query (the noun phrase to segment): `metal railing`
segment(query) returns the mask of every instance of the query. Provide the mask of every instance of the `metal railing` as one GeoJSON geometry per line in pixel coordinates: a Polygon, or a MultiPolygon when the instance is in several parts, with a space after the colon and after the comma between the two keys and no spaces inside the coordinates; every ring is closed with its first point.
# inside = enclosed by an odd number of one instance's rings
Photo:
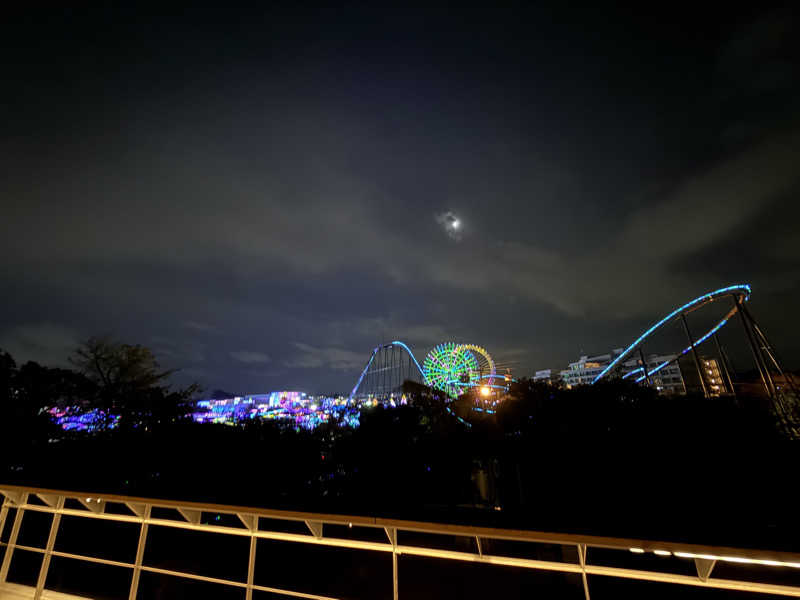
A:
{"type": "MultiPolygon", "coordinates": [[[[255,591],[316,600],[333,600],[327,596],[255,584],[254,580],[257,540],[264,539],[302,544],[354,549],[392,554],[392,592],[395,600],[400,597],[398,556],[412,556],[580,575],[586,600],[590,598],[589,576],[596,576],[800,597],[800,587],[739,578],[717,578],[711,576],[714,566],[721,564],[763,567],[768,579],[771,569],[800,570],[800,554],[629,539],[410,521],[372,517],[309,513],[104,494],[0,485],[4,499],[0,513],[0,536],[4,532],[9,511],[15,511],[8,539],[1,542],[5,549],[0,571],[0,598],[4,591],[15,549],[41,553],[42,560],[35,588],[30,588],[30,598],[42,599],[52,556],[130,569],[129,600],[136,600],[141,573],[145,572],[195,580],[239,588],[251,600],[255,591]],[[249,538],[249,555],[246,581],[239,581],[162,568],[143,562],[150,525],[249,538]],[[55,544],[62,516],[139,525],[139,534],[134,563],[55,550],[55,544]],[[484,552],[495,541],[524,542],[534,549],[539,545],[557,545],[574,550],[575,561],[544,560],[484,552]],[[18,538],[25,513],[52,514],[46,546],[37,547],[18,544],[18,538]],[[476,552],[443,549],[417,543],[402,543],[418,534],[434,534],[474,539],[476,552]],[[638,568],[635,562],[653,555],[693,562],[696,576],[638,568]],[[383,530],[385,542],[325,536],[324,527],[332,525],[383,530]],[[261,517],[274,524],[281,522],[304,523],[308,533],[291,533],[261,526],[261,517]],[[200,522],[202,513],[236,515],[238,525],[218,525],[200,522]],[[612,566],[591,561],[593,554],[599,550],[612,552],[625,566],[612,566]],[[154,518],[153,509],[173,509],[180,518],[154,518]]],[[[641,567],[653,562],[642,560],[641,567]]]]}

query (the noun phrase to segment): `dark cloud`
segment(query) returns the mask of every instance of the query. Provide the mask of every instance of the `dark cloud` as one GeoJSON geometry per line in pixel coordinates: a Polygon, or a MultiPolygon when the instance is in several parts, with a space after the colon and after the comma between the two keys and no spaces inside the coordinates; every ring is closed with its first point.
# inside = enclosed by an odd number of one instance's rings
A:
{"type": "Polygon", "coordinates": [[[240,351],[230,352],[230,356],[237,361],[248,364],[262,364],[271,362],[271,357],[262,352],[248,351],[240,351]]]}
{"type": "Polygon", "coordinates": [[[376,343],[401,338],[421,356],[438,340],[476,341],[523,372],[564,363],[579,354],[622,345],[678,303],[720,285],[744,281],[754,284],[753,310],[773,327],[776,345],[797,356],[800,324],[771,321],[775,314],[791,314],[800,283],[796,233],[800,126],[796,20],[789,10],[752,11],[722,23],[716,14],[698,14],[692,23],[632,14],[586,14],[584,22],[533,7],[477,15],[400,12],[389,19],[367,10],[299,15],[282,10],[264,15],[211,15],[200,9],[185,19],[154,19],[133,11],[22,16],[7,41],[20,59],[8,67],[9,94],[0,149],[6,170],[0,185],[4,217],[0,222],[4,308],[0,315],[0,345],[25,358],[61,363],[76,340],[98,332],[153,346],[165,366],[182,368],[177,378],[199,379],[205,387],[252,391],[294,386],[308,391],[348,389],[376,343]],[[464,225],[459,244],[441,233],[449,215],[464,225]]]}
{"type": "MultiPolygon", "coordinates": [[[[285,361],[286,367],[314,369],[321,368],[354,372],[366,363],[364,352],[355,352],[335,347],[316,347],[295,341],[292,345],[296,351],[294,358],[285,361]]],[[[365,354],[369,358],[369,352],[365,354]]]]}
{"type": "Polygon", "coordinates": [[[54,366],[67,366],[66,357],[79,345],[79,337],[75,330],[65,326],[51,323],[32,323],[8,327],[0,337],[0,347],[11,354],[20,363],[30,360],[54,366]]]}
{"type": "Polygon", "coordinates": [[[192,321],[188,321],[183,324],[186,328],[204,333],[219,333],[219,328],[210,324],[192,321]]]}

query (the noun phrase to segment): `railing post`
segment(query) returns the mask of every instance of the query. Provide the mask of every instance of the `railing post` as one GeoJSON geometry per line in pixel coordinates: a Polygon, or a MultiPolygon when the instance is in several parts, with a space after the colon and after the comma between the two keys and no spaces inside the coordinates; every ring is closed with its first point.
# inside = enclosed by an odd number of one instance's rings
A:
{"type": "Polygon", "coordinates": [[[9,568],[19,532],[24,512],[23,506],[28,502],[28,493],[22,493],[17,504],[17,510],[4,557],[0,569],[0,584],[5,583],[7,578],[9,568]]]}
{"type": "Polygon", "coordinates": [[[392,553],[393,569],[393,600],[399,600],[398,581],[398,572],[397,553],[394,549],[392,553]]]}
{"type": "Polygon", "coordinates": [[[586,560],[587,544],[578,544],[577,547],[578,554],[579,564],[581,568],[581,574],[583,587],[585,596],[585,600],[590,600],[590,596],[588,586],[588,581],[586,573],[586,560]]]}
{"type": "Polygon", "coordinates": [[[55,499],[53,506],[54,511],[49,534],[37,582],[34,600],[40,600],[44,589],[50,564],[55,541],[60,523],[61,516],[61,512],[64,506],[65,498],[62,496],[55,499]]]}
{"type": "Polygon", "coordinates": [[[252,600],[254,580],[254,571],[256,554],[257,538],[255,534],[258,530],[259,526],[259,518],[255,515],[244,516],[240,514],[239,517],[248,528],[251,534],[250,541],[248,569],[246,593],[246,600],[252,600]]]}
{"type": "Polygon", "coordinates": [[[393,599],[398,600],[398,574],[397,551],[397,529],[395,528],[385,527],[384,530],[392,546],[393,585],[393,599]]]}
{"type": "Polygon", "coordinates": [[[703,582],[707,582],[709,578],[713,568],[717,561],[712,559],[713,560],[699,558],[695,558],[694,560],[698,576],[703,582]]]}
{"type": "Polygon", "coordinates": [[[314,537],[318,539],[322,538],[323,534],[323,523],[320,521],[314,521],[306,520],[305,523],[308,528],[314,537]]]}
{"type": "Polygon", "coordinates": [[[5,524],[7,518],[9,503],[8,505],[8,501],[4,496],[3,500],[2,507],[0,507],[0,538],[1,538],[4,530],[5,524]]]}
{"type": "Polygon", "coordinates": [[[137,595],[140,576],[148,529],[148,523],[151,513],[151,505],[145,505],[142,510],[141,515],[142,520],[135,561],[132,577],[131,587],[129,593],[129,600],[135,600],[137,595]]]}

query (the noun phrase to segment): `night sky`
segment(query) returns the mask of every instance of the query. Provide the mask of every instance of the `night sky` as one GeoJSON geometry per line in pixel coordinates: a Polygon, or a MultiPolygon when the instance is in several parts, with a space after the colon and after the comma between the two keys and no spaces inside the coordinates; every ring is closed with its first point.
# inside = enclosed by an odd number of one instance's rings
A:
{"type": "MultiPolygon", "coordinates": [[[[435,343],[448,340],[478,342],[521,375],[629,343],[648,325],[688,299],[726,284],[749,282],[755,290],[750,307],[791,367],[800,365],[800,63],[798,19],[791,6],[753,3],[746,10],[702,13],[701,2],[640,14],[615,9],[541,8],[519,5],[386,10],[375,3],[320,8],[288,2],[259,13],[234,10],[229,3],[155,16],[124,8],[6,12],[2,27],[0,282],[0,346],[21,360],[61,364],[78,340],[101,333],[152,347],[164,366],[183,369],[175,380],[242,393],[294,388],[314,392],[347,391],[378,341],[404,339],[420,357],[435,343]]],[[[652,351],[678,349],[666,340],[652,351]]]]}

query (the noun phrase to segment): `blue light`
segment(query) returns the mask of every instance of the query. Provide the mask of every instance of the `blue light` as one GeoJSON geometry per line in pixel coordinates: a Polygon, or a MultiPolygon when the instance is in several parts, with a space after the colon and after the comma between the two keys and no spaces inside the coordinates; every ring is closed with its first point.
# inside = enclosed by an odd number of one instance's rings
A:
{"type": "MultiPolygon", "coordinates": [[[[622,379],[626,379],[627,378],[635,373],[640,372],[644,370],[643,367],[639,367],[623,375],[622,379]]],[[[654,370],[650,373],[655,372],[654,370]]]]}
{"type": "Polygon", "coordinates": [[[413,353],[409,347],[404,343],[400,341],[393,341],[389,344],[376,346],[373,351],[367,364],[361,374],[356,384],[350,394],[349,399],[352,400],[368,371],[370,366],[378,352],[382,349],[393,345],[403,348],[411,358],[419,371],[425,385],[429,385],[428,380],[413,353]]]}
{"type": "Polygon", "coordinates": [[[423,371],[413,353],[409,347],[404,343],[400,341],[393,341],[392,344],[397,345],[405,349],[409,355],[412,359],[418,370],[422,376],[426,384],[428,383],[423,371]]]}
{"type": "MultiPolygon", "coordinates": [[[[650,375],[656,373],[671,363],[676,361],[692,349],[691,345],[684,349],[673,359],[661,363],[647,374],[650,375]]],[[[694,343],[694,347],[696,347],[702,343],[722,327],[728,320],[729,316],[725,316],[721,321],[702,337],[694,343]]],[[[644,375],[635,380],[637,383],[645,379],[644,375]]],[[[630,372],[626,376],[631,374],[635,371],[630,372]]]]}
{"type": "MultiPolygon", "coordinates": [[[[640,336],[603,370],[592,382],[593,385],[604,376],[620,362],[645,339],[660,327],[681,313],[690,308],[696,309],[702,304],[712,301],[717,297],[728,293],[735,292],[744,297],[742,301],[748,301],[752,290],[748,284],[738,284],[716,290],[700,296],[678,308],[652,326],[640,336]]],[[[695,343],[695,347],[709,337],[722,326],[736,309],[735,309],[695,343]]],[[[672,361],[668,361],[655,368],[651,373],[655,373],[672,361]]],[[[691,347],[683,351],[681,355],[685,354],[691,347]]],[[[645,378],[642,376],[637,382],[645,378]]]]}
{"type": "Polygon", "coordinates": [[[455,414],[450,408],[446,406],[445,408],[447,412],[453,416],[461,423],[465,425],[470,428],[472,427],[472,424],[466,421],[460,417],[455,414]]]}
{"type": "Polygon", "coordinates": [[[373,351],[369,359],[367,364],[361,374],[349,397],[351,401],[361,383],[375,357],[377,353],[381,348],[381,346],[377,346],[373,351]]]}

